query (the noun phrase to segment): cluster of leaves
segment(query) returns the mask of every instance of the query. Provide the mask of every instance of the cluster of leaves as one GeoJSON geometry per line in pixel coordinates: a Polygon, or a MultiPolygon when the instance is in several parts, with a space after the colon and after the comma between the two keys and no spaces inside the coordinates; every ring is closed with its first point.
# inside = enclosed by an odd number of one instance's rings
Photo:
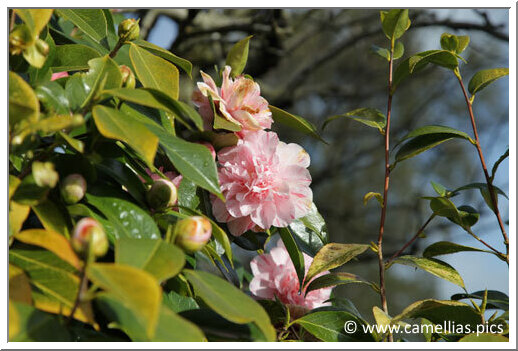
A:
{"type": "MultiPolygon", "coordinates": [[[[215,116],[213,132],[203,131],[202,117],[188,104],[179,100],[179,74],[192,75],[192,63],[150,43],[115,31],[124,17],[107,10],[87,9],[13,10],[16,21],[10,35],[9,82],[9,297],[9,336],[11,341],[238,341],[312,340],[333,341],[383,341],[386,336],[376,332],[347,334],[343,326],[348,321],[368,325],[349,299],[331,298],[332,306],[318,308],[300,316],[291,315],[290,308],[279,301],[254,300],[244,291],[251,276],[233,255],[231,243],[246,250],[262,252],[271,237],[278,234],[285,245],[296,270],[301,290],[311,290],[355,282],[379,293],[378,285],[351,273],[334,272],[312,279],[320,273],[340,267],[368,250],[370,245],[329,243],[325,222],[314,205],[306,217],[296,220],[288,228],[274,228],[264,233],[249,232],[235,238],[224,227],[213,220],[209,196],[223,197],[219,187],[216,164],[207,148],[195,142],[208,141],[217,149],[234,144],[233,126],[215,116]],[[74,226],[81,217],[92,217],[102,224],[111,244],[107,255],[87,265],[68,243],[74,226]],[[213,237],[203,249],[193,254],[176,247],[172,234],[178,220],[197,214],[210,219],[213,237]],[[159,212],[148,207],[146,191],[153,182],[147,170],[165,177],[159,169],[175,170],[184,177],[178,189],[178,207],[159,212]],[[85,197],[77,204],[66,204],[59,190],[60,180],[79,172],[89,183],[85,197]],[[309,268],[304,266],[303,252],[315,258],[309,268]],[[52,73],[68,71],[68,76],[51,81],[52,73]],[[222,273],[218,275],[199,269],[207,264],[222,273]]],[[[465,291],[448,301],[429,300],[415,302],[392,319],[375,306],[372,313],[378,324],[402,323],[406,319],[422,318],[423,323],[439,324],[448,321],[475,325],[488,322],[507,326],[508,297],[494,290],[469,294],[465,291]],[[485,310],[504,310],[485,321],[485,310]],[[473,306],[456,300],[470,299],[473,306]]],[[[409,57],[395,70],[394,81],[400,82],[429,63],[457,70],[459,55],[467,45],[466,39],[450,35],[440,42],[444,50],[409,57]]],[[[402,256],[393,263],[413,265],[465,288],[461,278],[454,268],[432,257],[462,251],[488,251],[441,241],[429,247],[422,257],[402,256]]],[[[444,126],[427,126],[407,134],[392,166],[454,137],[474,143],[467,134],[444,126]]],[[[486,185],[476,183],[450,191],[435,184],[439,196],[428,200],[435,216],[447,218],[470,232],[479,215],[472,208],[456,207],[450,199],[462,190],[477,188],[488,200],[486,185]]],[[[388,60],[404,56],[404,46],[398,40],[410,25],[406,9],[382,12],[383,31],[391,41],[388,60]]],[[[322,141],[316,127],[302,118],[270,105],[274,120],[322,141]]],[[[239,41],[226,57],[234,75],[241,74],[246,66],[250,37],[239,41]]],[[[385,133],[386,117],[376,109],[358,109],[345,115],[385,133]]],[[[489,71],[475,75],[468,87],[473,95],[504,73],[489,71]]],[[[426,335],[428,340],[459,340],[465,335],[426,335]]],[[[387,58],[387,49],[376,48],[376,52],[387,58]]],[[[367,198],[382,196],[373,192],[367,198]]]]}

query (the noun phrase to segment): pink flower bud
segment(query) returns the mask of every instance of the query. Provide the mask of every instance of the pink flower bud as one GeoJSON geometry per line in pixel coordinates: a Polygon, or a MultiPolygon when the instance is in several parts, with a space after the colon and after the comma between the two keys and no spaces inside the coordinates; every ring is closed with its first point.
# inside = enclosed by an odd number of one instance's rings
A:
{"type": "Polygon", "coordinates": [[[53,73],[51,77],[51,81],[53,81],[64,77],[68,77],[69,76],[67,71],[65,71],[63,72],[53,73]]]}
{"type": "Polygon", "coordinates": [[[177,188],[171,181],[163,179],[157,179],[153,184],[149,190],[146,196],[147,201],[151,208],[157,210],[161,210],[165,209],[170,208],[176,204],[177,198],[177,188]]]}
{"type": "Polygon", "coordinates": [[[65,203],[70,204],[74,204],[80,201],[84,197],[87,188],[87,184],[83,176],[79,174],[69,174],[63,181],[60,188],[61,195],[65,203]]]}
{"type": "Polygon", "coordinates": [[[105,256],[109,246],[107,238],[102,225],[92,218],[86,217],[88,218],[83,218],[76,224],[71,241],[72,246],[77,253],[85,255],[88,249],[97,257],[105,256]]]}
{"type": "Polygon", "coordinates": [[[120,65],[119,67],[122,77],[122,86],[126,88],[135,88],[136,82],[135,77],[132,71],[128,66],[124,65],[120,65]]]}
{"type": "Polygon", "coordinates": [[[176,244],[188,252],[191,253],[201,250],[210,239],[212,234],[212,227],[209,220],[200,216],[194,216],[192,217],[180,220],[176,225],[175,230],[176,244]]]}

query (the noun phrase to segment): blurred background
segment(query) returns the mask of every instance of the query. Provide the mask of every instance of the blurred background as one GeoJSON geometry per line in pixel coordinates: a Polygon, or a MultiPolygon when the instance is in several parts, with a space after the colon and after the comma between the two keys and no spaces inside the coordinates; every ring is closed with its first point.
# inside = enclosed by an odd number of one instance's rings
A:
{"type": "MultiPolygon", "coordinates": [[[[253,34],[246,71],[260,84],[263,95],[271,104],[307,118],[319,128],[327,117],[362,107],[374,107],[386,112],[388,63],[370,52],[370,45],[388,46],[380,27],[379,9],[224,9],[154,9],[120,11],[123,16],[141,19],[141,36],[191,61],[195,67],[192,81],[183,75],[181,100],[188,102],[201,70],[214,75],[214,65],[223,66],[227,52],[235,42],[253,34]]],[[[377,240],[380,210],[376,200],[363,205],[363,195],[370,191],[382,193],[384,168],[383,136],[373,129],[343,118],[322,132],[329,146],[277,125],[273,129],[279,132],[282,140],[301,144],[311,154],[314,200],[327,223],[331,242],[366,243],[377,240]]],[[[400,164],[391,174],[384,252],[388,258],[414,235],[431,213],[428,202],[419,197],[435,194],[429,181],[438,182],[451,189],[473,182],[485,182],[476,151],[465,142],[453,140],[400,164]]],[[[471,36],[470,45],[463,55],[469,63],[459,67],[466,83],[480,69],[508,67],[508,10],[447,9],[443,10],[410,10],[411,29],[402,37],[406,56],[429,49],[440,49],[439,38],[443,32],[471,36]]],[[[429,67],[402,84],[393,101],[392,145],[409,131],[420,126],[434,124],[448,125],[473,135],[461,89],[453,73],[439,67],[429,67]]],[[[483,149],[489,169],[507,148],[509,138],[508,111],[508,78],[503,78],[477,96],[474,107],[483,149]]],[[[393,316],[415,300],[427,298],[449,299],[452,294],[461,292],[460,288],[427,273],[405,266],[393,265],[386,274],[389,311],[393,316]]],[[[460,271],[469,292],[491,289],[508,293],[508,266],[492,255],[480,253],[461,253],[439,257],[460,271]]],[[[473,229],[475,233],[499,250],[505,251],[496,219],[476,189],[454,199],[457,206],[468,204],[480,211],[480,219],[473,229]]],[[[425,232],[426,238],[419,239],[405,252],[419,255],[432,242],[446,240],[469,246],[481,247],[479,243],[444,218],[433,219],[425,232]]],[[[366,319],[372,319],[371,306],[379,304],[379,296],[367,287],[347,284],[334,290],[336,294],[352,299],[366,319]]],[[[361,255],[361,260],[346,265],[346,270],[378,282],[378,265],[375,253],[361,255]]],[[[509,167],[506,159],[500,167],[494,184],[508,193],[509,167]]],[[[508,201],[500,196],[500,208],[504,221],[508,221],[508,201]]],[[[247,252],[241,252],[246,261],[247,252]]]]}

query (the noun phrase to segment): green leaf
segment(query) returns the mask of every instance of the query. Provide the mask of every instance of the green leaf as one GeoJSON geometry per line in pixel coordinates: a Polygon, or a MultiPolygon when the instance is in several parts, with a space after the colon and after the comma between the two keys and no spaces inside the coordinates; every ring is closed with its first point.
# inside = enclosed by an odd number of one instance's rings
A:
{"type": "Polygon", "coordinates": [[[464,303],[454,301],[444,300],[427,299],[415,302],[404,309],[401,314],[393,317],[392,322],[396,323],[404,319],[426,318],[426,319],[435,324],[454,323],[458,325],[467,325],[474,327],[482,323],[481,315],[468,305],[464,303]]]}
{"type": "Polygon", "coordinates": [[[162,147],[177,170],[185,177],[224,200],[224,198],[220,191],[217,173],[216,164],[208,148],[200,144],[188,142],[167,132],[159,125],[135,110],[131,108],[125,107],[124,112],[126,119],[131,118],[142,123],[159,138],[162,147]]]}
{"type": "Polygon", "coordinates": [[[429,63],[425,60],[420,60],[416,65],[412,66],[412,70],[410,70],[410,59],[413,57],[409,57],[402,61],[395,69],[393,74],[392,89],[391,93],[394,94],[398,86],[408,77],[412,74],[414,74],[420,71],[425,68],[429,63]]]}
{"type": "Polygon", "coordinates": [[[433,181],[431,181],[431,184],[433,188],[439,196],[443,197],[447,195],[447,189],[442,185],[433,181]]]}
{"type": "Polygon", "coordinates": [[[371,335],[364,334],[361,326],[364,322],[348,312],[342,311],[321,311],[319,312],[310,313],[292,322],[292,324],[298,324],[321,341],[330,342],[357,341],[374,341],[371,335]],[[345,332],[344,327],[345,323],[349,321],[352,322],[357,326],[356,332],[351,334],[345,332]]]}
{"type": "Polygon", "coordinates": [[[23,52],[23,56],[28,63],[32,66],[40,70],[44,65],[47,59],[47,55],[41,51],[41,45],[45,45],[43,40],[37,38],[36,43],[27,47],[23,52]]]}
{"type": "MultiPolygon", "coordinates": [[[[509,299],[508,295],[502,292],[494,290],[487,290],[487,300],[486,309],[501,309],[505,311],[509,311],[509,299]]],[[[468,294],[466,293],[455,294],[451,296],[451,300],[470,299],[484,300],[484,296],[486,293],[486,291],[479,291],[468,294]]]]}
{"type": "Polygon", "coordinates": [[[315,256],[306,274],[304,285],[307,285],[315,276],[324,271],[332,269],[343,265],[369,248],[369,245],[359,244],[349,244],[331,243],[322,247],[315,256]]]}
{"type": "Polygon", "coordinates": [[[29,28],[31,32],[33,38],[38,38],[39,34],[45,27],[49,21],[52,15],[53,9],[15,9],[15,13],[20,17],[29,28]]]}
{"type": "Polygon", "coordinates": [[[459,45],[459,40],[456,35],[454,35],[447,33],[443,33],[441,36],[440,40],[441,48],[448,51],[456,52],[457,48],[459,45]]]}
{"type": "Polygon", "coordinates": [[[467,246],[445,241],[441,241],[433,244],[429,246],[424,250],[423,255],[425,258],[429,258],[441,255],[451,254],[459,252],[473,251],[480,252],[493,253],[489,251],[467,246]]]}
{"type": "Polygon", "coordinates": [[[173,277],[179,273],[185,264],[184,252],[174,245],[161,240],[128,238],[126,237],[118,240],[115,246],[115,262],[121,264],[132,266],[136,268],[142,269],[150,273],[156,278],[159,283],[173,277]]]}
{"type": "Polygon", "coordinates": [[[328,243],[328,234],[325,221],[319,212],[314,203],[312,203],[309,213],[304,217],[296,220],[291,223],[289,227],[291,232],[300,248],[309,255],[313,257],[324,245],[328,243]]]}
{"type": "Polygon", "coordinates": [[[37,96],[29,85],[20,76],[13,72],[9,71],[9,126],[11,130],[22,121],[28,124],[37,122],[39,118],[39,102],[37,96]]]}
{"type": "Polygon", "coordinates": [[[190,310],[197,309],[200,307],[192,297],[180,295],[174,291],[167,292],[169,293],[164,293],[163,300],[163,304],[173,311],[177,313],[190,310]]]}
{"type": "Polygon", "coordinates": [[[388,61],[390,61],[390,50],[385,48],[380,47],[375,45],[372,45],[371,48],[370,48],[373,53],[387,60],[388,61]]]}
{"type": "MultiPolygon", "coordinates": [[[[477,189],[479,190],[482,196],[488,207],[494,211],[494,210],[490,194],[486,183],[472,183],[465,185],[454,190],[453,192],[454,194],[464,190],[477,189]]],[[[493,189],[497,195],[501,195],[508,199],[507,195],[501,189],[494,185],[492,185],[493,189]]],[[[497,200],[497,204],[498,206],[498,202],[497,200]]]]}
{"type": "Polygon", "coordinates": [[[383,31],[388,39],[393,40],[400,38],[406,31],[410,26],[411,22],[408,16],[408,9],[393,9],[385,13],[381,14],[382,27],[383,31]]]}
{"type": "Polygon", "coordinates": [[[163,304],[160,310],[159,321],[152,341],[157,342],[200,342],[207,341],[203,333],[197,325],[178,315],[163,304]]]}
{"type": "Polygon", "coordinates": [[[58,9],[57,11],[59,15],[75,24],[79,29],[96,42],[100,42],[106,49],[110,49],[107,43],[106,36],[107,38],[107,22],[102,10],[98,9],[58,9]]]}
{"type": "Polygon", "coordinates": [[[139,176],[126,164],[111,158],[106,158],[96,165],[98,170],[106,174],[125,187],[129,194],[143,206],[146,206],[145,193],[147,189],[139,176]]]}
{"type": "Polygon", "coordinates": [[[380,193],[372,192],[368,192],[363,198],[363,204],[366,205],[369,200],[373,198],[377,198],[376,199],[381,206],[382,208],[383,206],[383,197],[380,193]]]}
{"type": "Polygon", "coordinates": [[[399,41],[395,44],[393,56],[393,60],[396,60],[400,58],[404,55],[404,46],[402,42],[399,41]]]}
{"type": "Polygon", "coordinates": [[[252,37],[253,36],[249,36],[239,41],[232,47],[227,56],[226,61],[226,65],[231,66],[231,77],[236,77],[242,73],[246,65],[248,59],[249,47],[249,42],[252,37]]]}
{"type": "Polygon", "coordinates": [[[119,89],[107,90],[102,93],[111,95],[123,100],[149,107],[158,109],[172,113],[175,116],[186,123],[187,119],[193,121],[197,128],[201,131],[203,130],[203,120],[202,118],[195,109],[185,103],[171,98],[167,95],[157,90],[146,88],[133,89],[125,88],[121,88],[119,89]]]}
{"type": "Polygon", "coordinates": [[[429,50],[417,54],[409,58],[409,72],[413,73],[415,69],[420,70],[423,65],[427,65],[429,63],[437,65],[448,69],[453,70],[458,67],[458,56],[451,52],[446,50],[429,50]]]}
{"type": "Polygon", "coordinates": [[[510,340],[506,337],[502,335],[497,334],[485,333],[473,333],[465,336],[460,339],[459,342],[509,342],[510,340]]]}
{"type": "Polygon", "coordinates": [[[9,342],[32,342],[30,341],[41,342],[72,341],[72,338],[68,330],[63,324],[60,317],[58,316],[43,312],[27,304],[14,302],[9,302],[9,342]],[[16,314],[16,318],[18,327],[16,331],[12,333],[11,317],[16,314]]]}
{"type": "Polygon", "coordinates": [[[152,164],[154,160],[155,155],[158,145],[158,137],[151,132],[142,124],[130,118],[126,118],[126,115],[115,109],[99,105],[93,108],[93,115],[95,123],[100,133],[107,138],[120,140],[128,144],[140,154],[148,164],[152,164]]]}
{"type": "Polygon", "coordinates": [[[270,322],[269,316],[259,304],[230,283],[216,276],[206,272],[189,270],[184,270],[184,274],[193,287],[196,295],[202,299],[209,307],[229,321],[240,324],[244,324],[254,322],[264,335],[268,341],[274,341],[277,337],[274,329],[270,322]]]}
{"type": "Polygon", "coordinates": [[[496,68],[492,69],[482,70],[478,72],[473,76],[469,82],[468,87],[468,91],[473,95],[482,90],[489,85],[498,79],[505,76],[509,74],[509,68],[496,68]]]}
{"type": "Polygon", "coordinates": [[[305,290],[305,294],[309,293],[310,291],[317,290],[322,288],[334,286],[355,283],[360,283],[369,285],[374,288],[373,283],[369,282],[357,275],[349,273],[343,272],[339,272],[337,273],[331,273],[318,277],[311,281],[305,290]]]}
{"type": "Polygon", "coordinates": [[[105,230],[111,242],[114,243],[117,239],[126,238],[138,238],[156,239],[160,238],[160,233],[153,219],[142,209],[138,206],[126,200],[106,195],[101,196],[88,193],[86,197],[87,202],[99,210],[107,219],[103,224],[105,230]],[[107,228],[105,224],[108,221],[109,227],[107,228]]]}
{"type": "Polygon", "coordinates": [[[53,71],[55,72],[68,71],[85,70],[89,68],[88,62],[92,59],[100,57],[100,54],[94,49],[84,45],[78,44],[66,44],[56,46],[54,59],[51,65],[53,71]]]}
{"type": "Polygon", "coordinates": [[[145,49],[150,52],[167,60],[179,67],[187,73],[189,77],[191,77],[192,71],[192,66],[191,62],[175,55],[169,51],[162,48],[149,42],[139,39],[133,41],[133,43],[145,49]]]}
{"type": "Polygon", "coordinates": [[[58,83],[54,81],[51,81],[37,87],[35,91],[37,96],[47,111],[58,114],[69,114],[70,112],[69,103],[67,98],[65,92],[64,88],[58,83]]]}
{"type": "Polygon", "coordinates": [[[122,76],[119,68],[115,61],[111,59],[108,55],[99,58],[91,59],[88,63],[90,69],[83,77],[83,83],[89,88],[85,101],[81,104],[81,108],[84,108],[97,93],[105,89],[119,88],[122,83],[122,76]]]}
{"type": "Polygon", "coordinates": [[[386,124],[386,118],[384,114],[380,111],[376,109],[372,108],[361,108],[348,112],[344,114],[334,116],[327,118],[323,125],[322,130],[326,127],[328,123],[339,118],[347,117],[357,121],[371,127],[376,128],[382,133],[384,129],[386,124]]]}
{"type": "Polygon", "coordinates": [[[446,126],[433,126],[426,126],[418,128],[412,131],[399,141],[396,147],[405,140],[411,139],[402,146],[398,151],[396,155],[396,162],[399,162],[415,156],[440,144],[448,140],[455,138],[464,139],[472,142],[472,139],[465,133],[446,126]]]}
{"type": "Polygon", "coordinates": [[[305,270],[305,264],[303,255],[296,243],[296,242],[288,228],[279,228],[278,230],[282,240],[289,254],[291,260],[296,270],[299,283],[299,289],[301,289],[304,280],[305,270]]]}
{"type": "Polygon", "coordinates": [[[269,105],[274,121],[283,124],[304,134],[312,136],[312,137],[325,143],[325,142],[322,138],[318,133],[316,127],[308,121],[301,117],[289,113],[283,110],[273,106],[269,105]]]}
{"type": "Polygon", "coordinates": [[[144,322],[146,336],[151,339],[154,335],[159,318],[162,295],[161,289],[153,276],[145,271],[126,265],[107,263],[92,263],[87,269],[87,276],[92,282],[106,291],[128,309],[142,321],[144,322]]]}
{"type": "Polygon", "coordinates": [[[79,286],[79,279],[76,275],[77,270],[71,265],[60,258],[51,252],[34,246],[23,245],[22,247],[9,248],[9,262],[17,266],[25,271],[31,279],[31,284],[69,308],[73,306],[79,286]]]}
{"type": "Polygon", "coordinates": [[[64,212],[57,204],[47,198],[46,200],[37,205],[31,207],[44,227],[45,229],[54,231],[62,235],[67,238],[69,237],[68,221],[66,217],[64,216],[64,212]]]}
{"type": "Polygon", "coordinates": [[[163,92],[164,93],[174,99],[178,99],[179,93],[179,71],[173,64],[159,57],[154,55],[134,44],[131,44],[129,51],[130,58],[138,78],[144,87],[153,88],[163,92]]]}
{"type": "Polygon", "coordinates": [[[507,148],[506,152],[503,153],[495,163],[492,168],[490,180],[493,181],[495,177],[497,170],[499,166],[505,159],[509,157],[509,148],[507,148]]]}
{"type": "Polygon", "coordinates": [[[36,182],[33,175],[31,174],[26,177],[23,180],[16,190],[13,196],[13,200],[18,203],[24,205],[36,205],[45,199],[48,193],[49,189],[48,187],[40,187],[36,182]]]}
{"type": "Polygon", "coordinates": [[[436,276],[446,280],[450,282],[463,288],[465,288],[464,283],[462,278],[459,274],[453,267],[446,263],[442,261],[436,259],[430,258],[423,258],[411,256],[408,255],[397,258],[392,262],[400,264],[419,268],[424,270],[436,276]]]}
{"type": "Polygon", "coordinates": [[[60,138],[69,146],[75,150],[80,153],[83,153],[84,149],[84,143],[81,141],[72,137],[67,134],[60,131],[57,133],[58,139],[60,138]]]}

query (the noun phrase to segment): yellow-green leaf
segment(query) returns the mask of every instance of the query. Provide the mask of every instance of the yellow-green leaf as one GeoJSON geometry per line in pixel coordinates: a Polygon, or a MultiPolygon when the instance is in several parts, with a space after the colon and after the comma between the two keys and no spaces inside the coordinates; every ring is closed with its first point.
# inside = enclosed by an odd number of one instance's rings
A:
{"type": "Polygon", "coordinates": [[[28,304],[32,304],[30,281],[28,277],[23,270],[16,266],[9,263],[9,299],[15,301],[28,304]]]}
{"type": "Polygon", "coordinates": [[[15,9],[15,13],[19,16],[30,29],[34,38],[37,38],[42,30],[46,26],[52,15],[53,9],[15,9]]]}
{"type": "Polygon", "coordinates": [[[158,137],[151,132],[142,124],[132,119],[127,118],[124,114],[115,109],[99,105],[94,107],[93,112],[94,121],[101,134],[105,137],[123,141],[129,145],[145,158],[144,159],[148,164],[152,164],[153,162],[158,145],[158,137]]]}
{"type": "Polygon", "coordinates": [[[235,77],[242,73],[246,65],[248,57],[249,47],[249,42],[252,37],[253,36],[249,36],[239,41],[232,47],[227,56],[226,61],[226,65],[231,66],[231,76],[235,77]]]}
{"type": "Polygon", "coordinates": [[[509,68],[496,68],[494,69],[489,69],[480,71],[475,74],[471,79],[468,85],[469,92],[473,95],[482,90],[489,85],[498,79],[505,76],[509,74],[509,68]]]}
{"type": "Polygon", "coordinates": [[[62,235],[67,238],[69,238],[69,234],[68,225],[67,221],[64,215],[65,211],[64,209],[60,209],[55,203],[48,199],[44,200],[44,201],[37,205],[32,206],[32,208],[43,225],[45,229],[58,233],[62,235]]]}
{"type": "Polygon", "coordinates": [[[26,121],[28,124],[37,122],[39,118],[39,102],[35,93],[27,82],[26,82],[19,76],[15,73],[10,71],[9,74],[9,125],[11,129],[13,128],[22,121],[26,121]]]}
{"type": "Polygon", "coordinates": [[[178,99],[179,93],[179,71],[173,64],[159,57],[154,55],[134,44],[131,44],[129,51],[130,58],[138,78],[144,87],[154,88],[161,91],[174,99],[178,99]]]}

